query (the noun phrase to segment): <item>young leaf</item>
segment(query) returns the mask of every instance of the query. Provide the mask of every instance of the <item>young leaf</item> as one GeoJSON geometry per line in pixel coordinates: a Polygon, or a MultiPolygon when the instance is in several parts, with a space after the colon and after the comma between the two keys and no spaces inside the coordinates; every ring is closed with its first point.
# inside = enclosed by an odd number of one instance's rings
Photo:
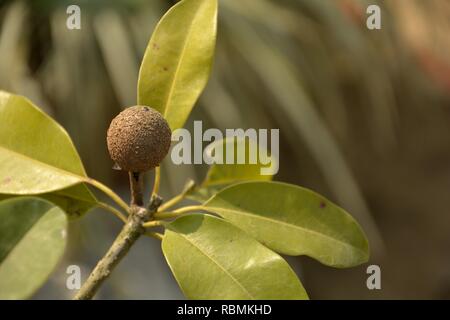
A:
{"type": "Polygon", "coordinates": [[[185,296],[191,299],[308,299],[307,294],[299,280],[286,261],[277,254],[262,245],[245,233],[224,220],[208,215],[187,215],[176,220],[169,225],[163,239],[162,248],[167,261],[185,296]]]}
{"type": "Polygon", "coordinates": [[[150,106],[162,113],[168,122],[172,131],[183,126],[199,96],[206,85],[209,76],[213,58],[216,36],[217,12],[217,0],[183,0],[170,9],[164,16],[157,26],[147,47],[140,70],[138,82],[138,104],[150,106]]]}
{"type": "Polygon", "coordinates": [[[10,199],[0,202],[0,299],[22,299],[30,297],[46,280],[63,254],[66,243],[67,218],[64,212],[59,208],[46,201],[36,198],[27,197],[10,199]]]}
{"type": "Polygon", "coordinates": [[[369,256],[368,242],[358,223],[345,211],[321,196],[307,189],[283,183],[273,182],[248,182],[231,186],[219,192],[204,204],[206,210],[216,213],[250,234],[266,246],[278,252],[289,255],[306,255],[316,259],[326,265],[336,267],[350,267],[366,262],[369,256]]]}
{"type": "Polygon", "coordinates": [[[0,91],[0,194],[20,195],[48,193],[53,191],[65,189],[64,195],[74,200],[79,200],[84,202],[95,203],[96,199],[85,185],[81,184],[86,177],[82,163],[70,138],[63,128],[35,106],[28,100],[23,97],[0,91]]]}
{"type": "Polygon", "coordinates": [[[274,175],[268,174],[262,174],[262,169],[274,164],[275,161],[279,161],[275,157],[267,155],[263,162],[258,153],[266,154],[266,150],[259,146],[257,142],[251,139],[235,138],[233,137],[215,141],[208,146],[206,150],[220,153],[217,159],[221,159],[221,163],[212,164],[208,171],[205,179],[200,186],[187,196],[196,201],[204,202],[220,190],[231,184],[244,181],[271,181],[274,175]],[[227,150],[233,150],[235,160],[233,164],[226,164],[227,150]],[[237,163],[237,158],[239,153],[245,154],[245,164],[237,163]],[[256,156],[254,163],[250,163],[250,152],[256,156]]]}

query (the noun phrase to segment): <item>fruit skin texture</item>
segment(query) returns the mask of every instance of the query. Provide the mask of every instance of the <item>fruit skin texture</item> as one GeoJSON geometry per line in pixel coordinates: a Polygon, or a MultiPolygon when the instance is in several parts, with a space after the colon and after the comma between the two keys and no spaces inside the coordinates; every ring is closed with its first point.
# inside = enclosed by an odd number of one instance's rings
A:
{"type": "Polygon", "coordinates": [[[113,161],[123,170],[134,172],[145,172],[158,166],[168,153],[171,142],[171,131],[169,125],[159,112],[147,106],[134,106],[128,108],[123,111],[113,119],[107,132],[107,144],[110,155],[113,161]]]}

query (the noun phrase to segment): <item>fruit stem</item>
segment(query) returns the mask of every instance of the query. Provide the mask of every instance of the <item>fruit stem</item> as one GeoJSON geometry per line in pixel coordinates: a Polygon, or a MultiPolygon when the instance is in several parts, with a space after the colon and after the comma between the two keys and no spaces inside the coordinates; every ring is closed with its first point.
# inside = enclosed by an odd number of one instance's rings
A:
{"type": "Polygon", "coordinates": [[[139,172],[129,172],[129,176],[131,195],[131,206],[135,206],[142,207],[143,205],[143,174],[139,172]]]}

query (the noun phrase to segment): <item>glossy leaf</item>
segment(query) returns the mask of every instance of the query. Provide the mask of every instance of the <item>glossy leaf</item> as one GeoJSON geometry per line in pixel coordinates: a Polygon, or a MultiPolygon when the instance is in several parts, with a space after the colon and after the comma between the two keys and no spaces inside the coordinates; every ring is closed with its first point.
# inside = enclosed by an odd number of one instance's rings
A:
{"type": "Polygon", "coordinates": [[[316,259],[326,265],[337,267],[350,267],[366,262],[369,256],[368,242],[358,223],[345,211],[323,197],[307,189],[283,183],[273,182],[249,182],[234,185],[219,192],[204,204],[205,209],[221,216],[244,230],[268,247],[278,252],[289,255],[306,255],[316,259]]]}
{"type": "Polygon", "coordinates": [[[215,141],[208,146],[206,150],[209,154],[214,151],[219,153],[218,159],[220,159],[221,163],[212,164],[204,180],[200,186],[187,196],[190,198],[202,202],[208,199],[220,190],[231,184],[244,181],[269,181],[273,179],[273,174],[268,174],[262,170],[271,166],[278,166],[276,157],[267,155],[266,150],[255,141],[251,139],[236,138],[226,138],[226,139],[215,141]],[[234,164],[226,164],[227,150],[234,150],[234,164]],[[245,163],[238,163],[237,158],[239,153],[245,154],[245,163]],[[249,156],[250,152],[257,154],[252,164],[249,156]],[[259,154],[260,152],[265,155],[264,160],[259,154]]]}
{"type": "Polygon", "coordinates": [[[199,96],[206,85],[209,76],[213,58],[216,38],[217,10],[217,0],[183,0],[170,9],[161,20],[157,26],[147,47],[140,70],[138,85],[138,104],[150,106],[162,113],[167,120],[172,130],[179,128],[183,126],[199,96]]]}
{"type": "Polygon", "coordinates": [[[63,194],[74,201],[79,200],[84,202],[95,203],[96,199],[82,182],[86,179],[86,174],[78,154],[69,136],[63,128],[24,97],[0,91],[0,194],[19,195],[39,194],[52,192],[64,189],[63,194]]]}
{"type": "Polygon", "coordinates": [[[162,246],[165,257],[181,288],[186,297],[192,299],[308,299],[307,295],[302,285],[286,261],[277,254],[263,246],[244,232],[224,220],[208,215],[187,215],[176,220],[169,225],[163,239],[162,246]]]}
{"type": "Polygon", "coordinates": [[[23,299],[31,296],[45,282],[63,254],[66,244],[67,217],[63,211],[49,202],[36,198],[27,197],[10,199],[0,202],[0,299],[23,299]]]}
{"type": "MultiPolygon", "coordinates": [[[[85,188],[80,188],[77,186],[69,187],[69,188],[47,193],[42,194],[34,195],[34,197],[40,198],[51,202],[62,209],[68,216],[69,219],[75,219],[80,217],[93,208],[98,204],[89,199],[86,193],[85,188]]],[[[0,194],[0,201],[5,200],[11,198],[22,197],[24,196],[14,195],[0,194]]]]}

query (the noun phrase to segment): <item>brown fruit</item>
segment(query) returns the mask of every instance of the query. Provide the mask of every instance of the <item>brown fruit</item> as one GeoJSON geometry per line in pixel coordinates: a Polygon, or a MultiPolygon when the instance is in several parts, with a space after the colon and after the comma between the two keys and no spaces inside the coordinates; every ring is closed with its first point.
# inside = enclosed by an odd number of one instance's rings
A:
{"type": "Polygon", "coordinates": [[[110,155],[113,161],[123,170],[134,172],[145,172],[158,166],[168,153],[171,142],[171,131],[167,122],[159,112],[147,106],[134,106],[124,110],[112,120],[107,133],[107,144],[110,155]]]}

